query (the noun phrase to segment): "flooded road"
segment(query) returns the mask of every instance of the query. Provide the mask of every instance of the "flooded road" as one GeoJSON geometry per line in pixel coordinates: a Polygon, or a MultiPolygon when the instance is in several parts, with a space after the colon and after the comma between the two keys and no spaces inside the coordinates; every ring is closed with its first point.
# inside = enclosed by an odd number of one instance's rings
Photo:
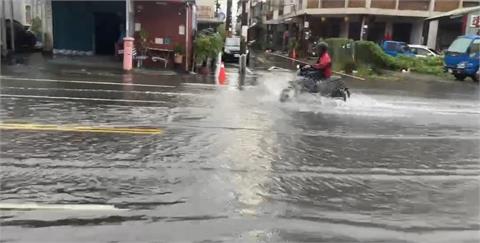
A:
{"type": "Polygon", "coordinates": [[[234,68],[229,68],[229,85],[219,86],[176,76],[157,78],[142,76],[85,77],[70,75],[57,75],[27,78],[5,74],[1,77],[2,94],[0,114],[3,124],[1,143],[1,242],[479,242],[480,110],[478,85],[458,82],[390,81],[348,81],[353,95],[348,103],[306,95],[293,102],[278,103],[280,91],[294,74],[288,71],[259,71],[247,78],[245,87],[237,88],[234,68]],[[145,129],[146,134],[128,133],[133,129],[145,129]],[[20,127],[6,129],[6,123],[20,127]]]}

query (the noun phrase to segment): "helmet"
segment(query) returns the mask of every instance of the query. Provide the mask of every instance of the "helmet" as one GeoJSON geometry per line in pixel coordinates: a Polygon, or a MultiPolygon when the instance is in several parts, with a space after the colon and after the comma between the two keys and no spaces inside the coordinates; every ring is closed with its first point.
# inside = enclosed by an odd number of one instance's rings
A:
{"type": "Polygon", "coordinates": [[[328,44],[325,42],[322,41],[317,44],[317,49],[318,49],[320,53],[322,53],[328,50],[328,44]]]}

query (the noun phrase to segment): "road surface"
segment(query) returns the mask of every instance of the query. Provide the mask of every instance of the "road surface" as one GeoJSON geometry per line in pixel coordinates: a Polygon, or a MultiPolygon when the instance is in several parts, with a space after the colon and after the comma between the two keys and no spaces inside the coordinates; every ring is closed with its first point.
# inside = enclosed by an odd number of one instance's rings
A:
{"type": "Polygon", "coordinates": [[[1,173],[1,242],[423,242],[479,242],[479,140],[480,123],[479,86],[471,83],[428,81],[347,81],[353,95],[348,103],[305,95],[293,102],[278,103],[279,92],[293,76],[294,72],[256,70],[239,89],[234,68],[228,68],[229,85],[217,86],[210,79],[192,81],[189,76],[87,75],[64,73],[31,75],[27,73],[1,73],[1,173]]]}

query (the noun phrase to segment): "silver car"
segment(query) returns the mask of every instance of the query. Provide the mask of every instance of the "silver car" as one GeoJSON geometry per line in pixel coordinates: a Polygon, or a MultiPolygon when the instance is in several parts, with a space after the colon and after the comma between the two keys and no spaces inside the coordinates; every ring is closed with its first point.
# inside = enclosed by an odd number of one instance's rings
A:
{"type": "Polygon", "coordinates": [[[440,54],[434,50],[427,47],[428,46],[420,45],[408,45],[413,53],[414,53],[416,57],[435,57],[440,56],[440,54]]]}

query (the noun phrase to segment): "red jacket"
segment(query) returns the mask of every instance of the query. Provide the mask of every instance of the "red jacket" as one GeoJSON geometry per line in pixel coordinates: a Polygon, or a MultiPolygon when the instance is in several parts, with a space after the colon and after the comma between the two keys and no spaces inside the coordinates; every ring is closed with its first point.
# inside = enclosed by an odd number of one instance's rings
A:
{"type": "Polygon", "coordinates": [[[313,68],[323,71],[323,74],[324,78],[330,78],[332,74],[332,72],[331,65],[332,67],[330,55],[326,51],[323,55],[318,58],[317,63],[313,65],[313,68]]]}

